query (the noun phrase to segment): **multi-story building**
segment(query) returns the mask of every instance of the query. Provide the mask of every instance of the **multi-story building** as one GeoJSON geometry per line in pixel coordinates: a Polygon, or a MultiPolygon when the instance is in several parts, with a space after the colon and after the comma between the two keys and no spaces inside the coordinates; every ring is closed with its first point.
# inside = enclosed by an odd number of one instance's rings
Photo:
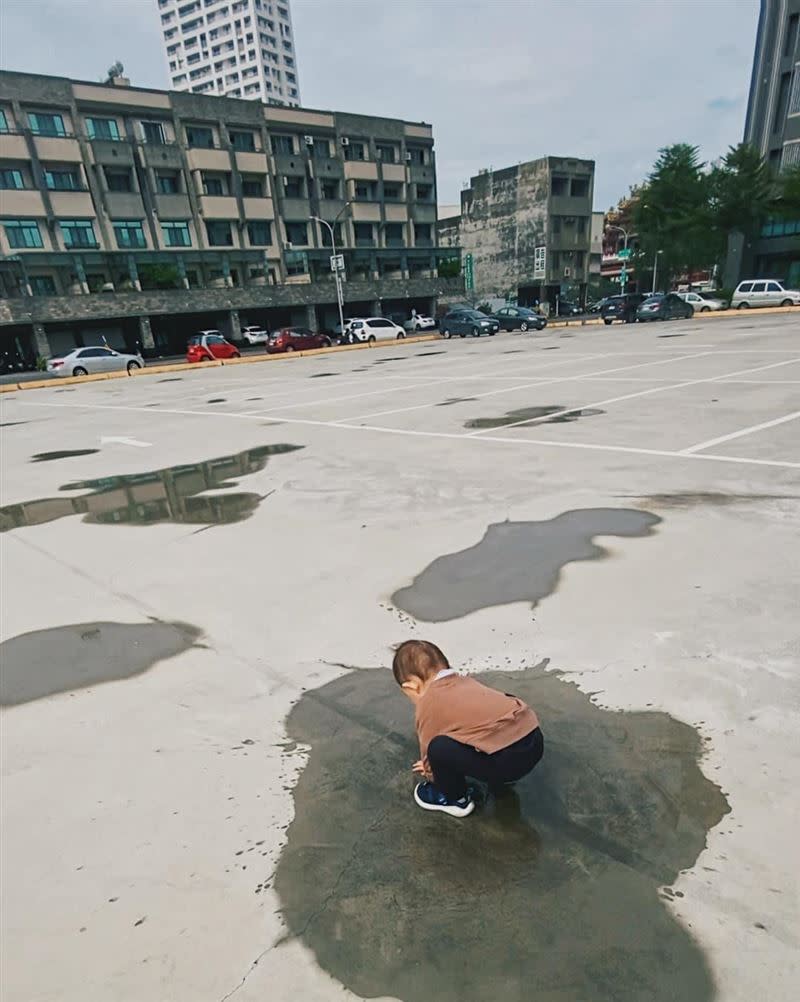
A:
{"type": "Polygon", "coordinates": [[[591,245],[594,162],[580,159],[546,157],[497,171],[486,170],[471,178],[469,187],[461,192],[461,215],[443,219],[439,229],[440,247],[461,246],[462,255],[472,255],[475,300],[512,299],[520,304],[547,303],[554,309],[558,298],[584,301],[589,272],[591,245]]]}
{"type": "Polygon", "coordinates": [[[289,0],[156,0],[171,85],[174,90],[258,100],[271,104],[295,106],[300,104],[299,83],[289,0]]]}
{"type": "MultiPolygon", "coordinates": [[[[760,11],[743,141],[756,147],[775,172],[800,166],[800,0],[761,0],[760,11]]],[[[800,283],[800,220],[767,220],[759,237],[749,241],[741,234],[733,234],[729,241],[725,278],[725,285],[734,285],[743,277],[780,277],[797,287],[800,283]]]]}
{"type": "Polygon", "coordinates": [[[427,124],[333,112],[283,108],[248,101],[0,72],[0,339],[29,358],[104,338],[118,347],[140,345],[149,354],[183,351],[188,335],[201,328],[220,328],[235,339],[244,323],[274,326],[293,323],[331,331],[338,319],[329,230],[316,217],[332,224],[337,252],[344,256],[346,309],[350,315],[432,313],[439,295],[458,290],[461,280],[438,279],[435,157],[432,130],[427,124]]]}

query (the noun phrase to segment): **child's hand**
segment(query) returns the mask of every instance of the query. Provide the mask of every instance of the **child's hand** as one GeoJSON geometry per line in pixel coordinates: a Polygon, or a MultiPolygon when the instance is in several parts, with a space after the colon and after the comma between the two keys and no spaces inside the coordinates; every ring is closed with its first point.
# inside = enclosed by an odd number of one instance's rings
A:
{"type": "Polygon", "coordinates": [[[413,772],[431,781],[432,777],[430,771],[426,767],[422,760],[419,760],[412,765],[413,772]]]}

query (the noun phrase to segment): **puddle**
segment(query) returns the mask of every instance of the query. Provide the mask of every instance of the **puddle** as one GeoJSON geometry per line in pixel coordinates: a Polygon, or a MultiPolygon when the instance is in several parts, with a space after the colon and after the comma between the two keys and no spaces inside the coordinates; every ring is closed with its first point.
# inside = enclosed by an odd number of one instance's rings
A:
{"type": "Polygon", "coordinates": [[[501,417],[489,418],[479,418],[471,420],[465,423],[465,428],[476,429],[490,429],[503,427],[510,424],[518,424],[519,428],[528,426],[527,422],[536,422],[537,424],[574,422],[580,418],[605,414],[603,410],[595,408],[586,408],[571,410],[565,414],[559,413],[567,409],[562,405],[550,405],[511,410],[501,417]],[[549,418],[548,415],[557,415],[549,418]]]}
{"type": "Polygon", "coordinates": [[[670,338],[686,336],[687,332],[681,333],[673,333],[657,335],[658,338],[670,338]]]}
{"type": "Polygon", "coordinates": [[[212,404],[226,402],[226,398],[212,398],[207,401],[207,403],[212,404]]]}
{"type": "Polygon", "coordinates": [[[201,635],[201,630],[187,624],[155,621],[133,624],[102,622],[76,624],[31,632],[14,637],[0,644],[0,657],[4,670],[0,678],[0,706],[18,705],[58,693],[71,691],[142,674],[158,662],[174,656],[193,646],[201,635]]]}
{"type": "Polygon", "coordinates": [[[169,383],[173,382],[182,381],[182,377],[172,377],[168,378],[157,380],[157,383],[169,383]]]}
{"type": "Polygon", "coordinates": [[[412,584],[397,591],[392,597],[394,606],[421,621],[440,622],[455,619],[485,608],[527,601],[532,607],[557,589],[562,568],[573,562],[599,559],[606,556],[606,550],[592,541],[595,536],[645,537],[662,521],[657,515],[633,509],[598,508],[571,510],[545,521],[507,522],[491,524],[480,541],[468,549],[438,557],[415,578],[412,584]]]}
{"type": "Polygon", "coordinates": [[[718,492],[685,492],[678,493],[652,494],[644,497],[635,495],[617,495],[624,498],[635,498],[643,507],[653,507],[673,509],[687,509],[702,505],[717,507],[725,507],[737,504],[779,500],[800,500],[800,495],[760,494],[730,494],[718,492]]]}
{"type": "Polygon", "coordinates": [[[246,398],[246,402],[259,401],[263,400],[263,397],[253,397],[249,398],[246,398]]]}
{"type": "Polygon", "coordinates": [[[35,463],[52,461],[57,460],[74,457],[84,456],[98,453],[99,449],[81,449],[79,450],[67,450],[53,451],[36,454],[32,457],[30,461],[35,463]]]}
{"type": "Polygon", "coordinates": [[[327,372],[313,374],[308,378],[319,378],[330,377],[338,375],[339,373],[327,372]]]}
{"type": "Polygon", "coordinates": [[[11,422],[0,422],[0,428],[4,428],[26,424],[31,422],[25,421],[13,421],[11,422]]]}
{"type": "Polygon", "coordinates": [[[500,353],[507,354],[524,353],[525,349],[512,349],[508,350],[505,350],[500,353]]]}
{"type": "Polygon", "coordinates": [[[435,405],[436,407],[447,406],[462,403],[469,402],[473,402],[479,398],[471,397],[461,398],[455,397],[457,398],[450,398],[435,405]]]}
{"type": "Polygon", "coordinates": [[[209,494],[205,492],[237,486],[236,478],[250,475],[264,469],[270,456],[291,452],[304,447],[288,444],[278,444],[254,448],[229,456],[216,458],[202,463],[181,465],[151,472],[80,481],[64,485],[62,491],[84,490],[91,492],[77,497],[46,498],[0,507],[0,532],[20,527],[37,525],[80,513],[88,523],[150,525],[162,522],[215,525],[240,521],[250,516],[263,499],[263,495],[247,492],[209,494]]]}
{"type": "Polygon", "coordinates": [[[542,349],[544,350],[559,350],[561,346],[547,346],[542,349]]]}
{"type": "Polygon", "coordinates": [[[446,351],[442,350],[438,351],[428,351],[415,353],[415,357],[426,357],[438,355],[446,354],[446,351]]]}
{"type": "Polygon", "coordinates": [[[374,360],[373,365],[379,365],[399,360],[405,360],[406,356],[396,356],[394,357],[390,357],[378,359],[374,360]]]}
{"type": "Polygon", "coordinates": [[[287,719],[287,740],[310,747],[308,762],[294,791],[294,815],[274,881],[288,933],[311,949],[322,968],[360,998],[391,997],[407,1002],[481,1002],[492,999],[538,1002],[712,1002],[713,978],[700,947],[658,894],[698,860],[708,833],[729,810],[724,795],[700,770],[701,738],[693,728],[659,712],[624,713],[602,710],[573,685],[538,669],[481,676],[488,684],[517,694],[537,708],[545,736],[545,757],[530,777],[462,822],[421,811],[413,805],[411,763],[418,757],[410,704],[397,690],[389,669],[352,672],[302,696],[287,719]]]}

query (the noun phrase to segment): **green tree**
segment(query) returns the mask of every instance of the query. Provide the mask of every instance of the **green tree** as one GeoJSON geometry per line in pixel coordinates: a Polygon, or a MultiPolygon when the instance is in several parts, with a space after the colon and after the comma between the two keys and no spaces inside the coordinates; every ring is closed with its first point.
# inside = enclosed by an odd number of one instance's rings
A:
{"type": "Polygon", "coordinates": [[[719,237],[722,247],[726,244],[728,235],[733,231],[740,231],[749,240],[756,236],[774,204],[775,187],[773,178],[759,151],[754,147],[744,143],[731,148],[719,164],[713,168],[709,177],[711,218],[713,226],[719,237]]]}
{"type": "Polygon", "coordinates": [[[640,192],[640,197],[634,211],[634,227],[638,236],[637,274],[652,270],[654,260],[658,254],[658,270],[664,281],[658,284],[668,287],[669,281],[681,274],[710,266],[720,254],[719,237],[713,228],[709,202],[710,188],[709,175],[698,156],[698,148],[682,142],[659,150],[659,157],[640,192]]]}

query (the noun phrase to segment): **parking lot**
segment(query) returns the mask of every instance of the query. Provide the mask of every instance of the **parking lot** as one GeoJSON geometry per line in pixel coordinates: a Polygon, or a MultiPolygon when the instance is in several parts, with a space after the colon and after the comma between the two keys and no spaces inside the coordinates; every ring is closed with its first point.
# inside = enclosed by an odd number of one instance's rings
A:
{"type": "Polygon", "coordinates": [[[603,1000],[794,1000],[798,975],[796,792],[800,781],[797,612],[800,475],[800,323],[797,315],[746,316],[662,324],[550,328],[541,333],[414,343],[3,394],[3,446],[3,995],[5,1002],[329,1000],[333,998],[603,1000]],[[541,711],[546,767],[525,781],[509,815],[497,801],[463,823],[420,814],[412,804],[413,721],[387,670],[392,645],[412,635],[432,639],[462,668],[493,672],[491,683],[525,695],[541,711]]]}

